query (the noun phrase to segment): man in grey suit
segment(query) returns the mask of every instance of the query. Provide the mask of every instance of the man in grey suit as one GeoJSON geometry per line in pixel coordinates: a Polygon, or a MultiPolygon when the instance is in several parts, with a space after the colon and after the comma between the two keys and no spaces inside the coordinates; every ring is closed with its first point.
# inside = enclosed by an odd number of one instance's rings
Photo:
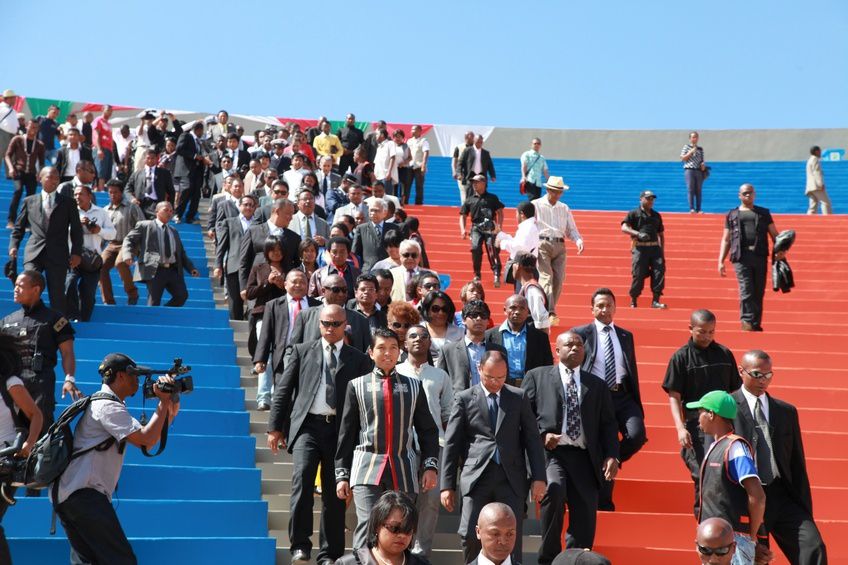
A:
{"type": "Polygon", "coordinates": [[[372,362],[366,354],[344,343],[346,311],[337,305],[328,305],[321,310],[320,319],[313,322],[320,327],[320,339],[288,348],[285,357],[283,372],[275,392],[269,420],[268,445],[274,454],[281,446],[293,454],[293,463],[289,528],[293,561],[297,557],[309,559],[312,546],[310,538],[313,532],[313,488],[319,465],[321,466],[322,506],[320,545],[316,563],[333,562],[344,554],[344,523],[345,501],[337,497],[332,486],[335,482],[335,454],[348,383],[372,370],[372,362]]]}
{"type": "MultiPolygon", "coordinates": [[[[450,512],[454,511],[460,459],[465,457],[459,481],[462,494],[462,512],[459,529],[466,564],[477,558],[481,547],[475,531],[480,510],[489,502],[502,502],[511,508],[516,517],[516,531],[520,532],[528,488],[526,459],[529,464],[532,499],[540,503],[545,495],[545,471],[544,452],[529,399],[522,390],[505,384],[508,371],[507,358],[502,352],[488,351],[483,354],[480,364],[480,384],[456,394],[454,406],[446,428],[441,491],[442,505],[450,512]]],[[[516,541],[513,559],[520,559],[522,547],[520,534],[516,541]]]]}
{"type": "Polygon", "coordinates": [[[246,298],[246,288],[250,271],[254,265],[265,261],[264,254],[265,241],[271,235],[279,237],[283,243],[284,255],[282,263],[284,272],[290,270],[297,260],[298,254],[298,249],[301,239],[297,234],[288,228],[294,213],[294,205],[287,199],[281,198],[273,202],[269,219],[259,224],[254,222],[242,238],[239,251],[239,281],[243,299],[246,298]]]}
{"type": "Polygon", "coordinates": [[[148,306],[156,306],[160,304],[163,292],[167,290],[172,296],[165,306],[175,307],[182,306],[188,298],[184,277],[184,270],[188,270],[193,277],[198,277],[199,273],[186,253],[177,230],[168,225],[174,213],[171,203],[164,200],[156,205],[156,219],[139,222],[125,237],[122,247],[122,257],[128,266],[132,265],[134,256],[139,258],[134,275],[134,281],[143,281],[148,289],[148,306]]]}
{"type": "Polygon", "coordinates": [[[216,266],[212,275],[217,279],[224,275],[227,289],[230,319],[237,320],[244,320],[244,301],[241,297],[239,278],[239,251],[242,238],[250,227],[253,214],[256,207],[256,199],[249,195],[241,196],[239,204],[239,215],[228,219],[216,225],[216,266]]]}
{"type": "Polygon", "coordinates": [[[315,198],[313,194],[307,190],[303,190],[298,194],[297,201],[298,212],[294,215],[292,223],[290,225],[290,229],[299,235],[302,239],[310,238],[316,241],[321,248],[325,247],[329,236],[329,227],[326,221],[315,214],[315,198]]]}
{"type": "Polygon", "coordinates": [[[471,300],[462,308],[462,318],[466,328],[466,333],[464,339],[446,344],[442,351],[442,356],[439,360],[438,367],[450,374],[453,385],[454,395],[480,382],[479,369],[479,362],[485,352],[493,350],[502,352],[504,358],[509,358],[506,349],[501,345],[485,340],[486,327],[490,318],[489,306],[481,300],[471,300]]]}
{"type": "Polygon", "coordinates": [[[173,181],[170,172],[167,168],[158,166],[158,153],[153,149],[149,149],[145,153],[144,167],[140,168],[129,177],[125,191],[144,212],[146,219],[153,220],[156,216],[156,206],[158,202],[174,200],[175,192],[173,181]]]}
{"type": "Polygon", "coordinates": [[[369,221],[359,225],[354,231],[353,244],[353,252],[362,259],[362,272],[368,273],[376,262],[388,257],[383,238],[388,230],[400,230],[396,224],[385,221],[386,211],[385,200],[373,200],[368,206],[369,221]]]}
{"type": "Polygon", "coordinates": [[[32,270],[45,274],[51,308],[66,313],[65,281],[69,268],[76,268],[80,263],[83,244],[83,234],[76,203],[56,192],[60,178],[57,170],[52,167],[44,167],[40,173],[39,178],[43,191],[25,198],[11,234],[9,246],[9,258],[17,259],[19,247],[26,231],[29,227],[31,234],[24,251],[24,270],[32,270]]]}
{"type": "Polygon", "coordinates": [[[538,428],[547,451],[547,492],[541,507],[542,543],[538,560],[540,564],[549,564],[562,551],[561,538],[566,503],[569,510],[569,524],[566,536],[566,546],[591,549],[595,535],[599,488],[604,480],[611,481],[617,475],[619,448],[617,433],[618,429],[610,393],[602,378],[580,370],[585,356],[582,338],[575,332],[569,331],[559,335],[556,342],[556,352],[559,358],[558,365],[533,369],[524,378],[522,386],[536,416],[538,428]]]}
{"type": "Polygon", "coordinates": [[[218,204],[215,213],[214,227],[217,228],[218,225],[224,223],[227,219],[237,217],[240,212],[239,208],[241,199],[244,194],[244,183],[240,178],[234,177],[230,185],[229,196],[225,196],[218,200],[218,204]]]}
{"type": "MultiPolygon", "coordinates": [[[[337,305],[345,309],[347,317],[347,325],[345,330],[348,335],[350,345],[362,351],[366,351],[371,344],[371,334],[368,320],[361,314],[353,310],[345,308],[347,297],[347,288],[342,277],[336,274],[328,276],[322,280],[322,288],[324,305],[337,305]]],[[[294,322],[294,327],[290,339],[290,343],[304,343],[320,338],[320,330],[318,321],[322,307],[315,307],[302,312],[294,322]]]]}

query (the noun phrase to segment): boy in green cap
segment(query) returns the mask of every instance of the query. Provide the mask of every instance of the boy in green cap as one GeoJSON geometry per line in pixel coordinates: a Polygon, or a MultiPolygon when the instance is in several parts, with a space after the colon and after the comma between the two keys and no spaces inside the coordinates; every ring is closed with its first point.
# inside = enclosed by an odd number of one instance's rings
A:
{"type": "Polygon", "coordinates": [[[731,565],[750,565],[769,562],[773,556],[766,546],[758,542],[758,533],[763,523],[765,507],[765,497],[748,441],[734,433],[733,422],[737,412],[737,403],[730,394],[721,390],[714,390],[705,394],[699,401],[686,403],[686,408],[699,410],[699,425],[705,434],[713,435],[716,439],[705,455],[700,472],[700,504],[699,523],[709,518],[717,517],[725,519],[732,525],[737,547],[731,565]]]}

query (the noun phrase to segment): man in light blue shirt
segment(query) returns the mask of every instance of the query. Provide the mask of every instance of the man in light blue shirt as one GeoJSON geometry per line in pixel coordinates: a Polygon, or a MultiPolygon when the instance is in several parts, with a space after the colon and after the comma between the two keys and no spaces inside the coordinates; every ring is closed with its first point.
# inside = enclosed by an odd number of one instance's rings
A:
{"type": "Polygon", "coordinates": [[[520,158],[521,166],[521,181],[524,185],[526,194],[529,200],[533,200],[541,197],[541,189],[545,180],[549,175],[546,159],[540,153],[541,145],[541,141],[538,137],[531,140],[531,149],[523,153],[520,158]]]}

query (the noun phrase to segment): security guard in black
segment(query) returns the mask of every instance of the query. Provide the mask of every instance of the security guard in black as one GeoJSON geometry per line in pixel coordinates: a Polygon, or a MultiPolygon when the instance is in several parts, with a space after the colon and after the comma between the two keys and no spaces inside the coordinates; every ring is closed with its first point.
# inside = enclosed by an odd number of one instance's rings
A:
{"type": "Polygon", "coordinates": [[[25,386],[44,416],[43,433],[52,424],[55,405],[55,368],[60,350],[66,378],[63,388],[63,395],[68,392],[74,398],[81,396],[74,382],[75,360],[73,347],[74,331],[70,323],[61,313],[46,306],[41,299],[44,284],[40,274],[28,270],[19,275],[15,283],[14,299],[22,308],[0,319],[0,331],[19,338],[21,345],[22,365],[21,378],[25,386]]]}
{"type": "Polygon", "coordinates": [[[622,231],[631,236],[633,244],[632,251],[632,281],[629,293],[631,297],[631,306],[635,307],[637,299],[642,293],[645,278],[651,277],[651,289],[653,294],[652,307],[657,308],[666,308],[659,300],[663,292],[665,283],[664,238],[664,228],[660,214],[652,209],[656,195],[651,191],[645,190],[640,195],[640,207],[629,212],[621,224],[622,231]]]}

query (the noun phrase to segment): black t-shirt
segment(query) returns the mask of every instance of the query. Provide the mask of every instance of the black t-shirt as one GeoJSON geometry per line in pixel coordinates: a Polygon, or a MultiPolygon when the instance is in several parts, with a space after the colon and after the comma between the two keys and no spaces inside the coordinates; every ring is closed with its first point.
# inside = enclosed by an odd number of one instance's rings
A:
{"type": "Polygon", "coordinates": [[[739,220],[742,233],[742,246],[748,246],[756,244],[757,235],[756,231],[757,218],[755,212],[748,210],[740,210],[739,215],[739,220]]]}
{"type": "MultiPolygon", "coordinates": [[[[714,342],[704,349],[698,348],[690,337],[689,342],[674,353],[670,359],[662,387],[667,392],[676,392],[680,394],[683,403],[697,401],[705,394],[713,390],[723,390],[730,393],[741,387],[742,383],[733,354],[727,347],[714,342]]],[[[687,410],[687,416],[691,418],[694,414],[687,410]]]]}
{"type": "Polygon", "coordinates": [[[631,229],[648,234],[650,237],[649,242],[653,242],[658,241],[658,234],[664,232],[664,228],[660,214],[652,209],[649,213],[639,207],[629,212],[626,216],[622,223],[627,224],[631,229]]]}
{"type": "MultiPolygon", "coordinates": [[[[504,208],[504,205],[495,194],[485,192],[479,196],[475,193],[468,197],[462,205],[460,211],[460,215],[470,215],[472,224],[480,224],[487,220],[494,221],[495,216],[497,211],[504,208]]],[[[492,229],[487,227],[486,229],[492,229]]]]}

